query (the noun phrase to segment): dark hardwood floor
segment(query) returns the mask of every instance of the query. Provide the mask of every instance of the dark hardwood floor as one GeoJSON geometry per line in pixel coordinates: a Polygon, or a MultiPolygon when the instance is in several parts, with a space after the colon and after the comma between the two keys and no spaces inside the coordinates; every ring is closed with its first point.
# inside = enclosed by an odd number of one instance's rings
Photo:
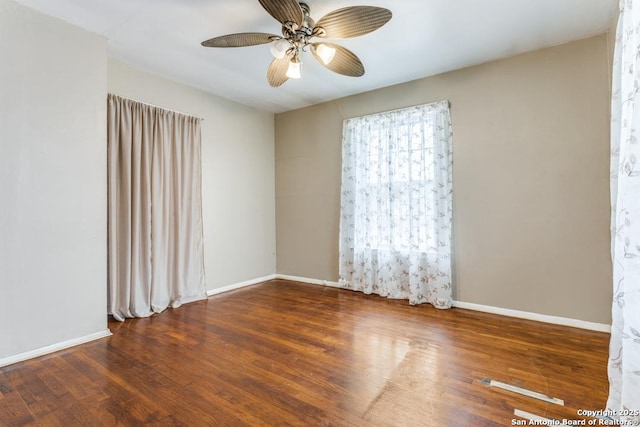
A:
{"type": "Polygon", "coordinates": [[[603,409],[608,389],[606,370],[609,335],[457,309],[442,311],[427,305],[411,306],[405,301],[391,300],[349,291],[277,280],[192,303],[148,318],[108,323],[114,336],[0,369],[0,426],[137,426],[141,425],[234,426],[473,426],[513,425],[514,408],[555,419],[580,419],[577,409],[603,409]],[[482,379],[493,379],[565,400],[564,407],[485,385],[482,379]]]}

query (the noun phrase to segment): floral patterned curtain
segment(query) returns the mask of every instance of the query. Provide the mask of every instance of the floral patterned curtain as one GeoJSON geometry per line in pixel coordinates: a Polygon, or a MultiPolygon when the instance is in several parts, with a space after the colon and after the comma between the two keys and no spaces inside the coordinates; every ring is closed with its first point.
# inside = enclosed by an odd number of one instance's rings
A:
{"type": "Polygon", "coordinates": [[[451,240],[452,204],[452,136],[448,101],[345,120],[343,131],[343,159],[341,205],[339,282],[342,287],[393,298],[408,299],[412,305],[427,302],[438,308],[449,308],[451,303],[451,240]]]}
{"type": "Polygon", "coordinates": [[[636,0],[621,0],[617,32],[613,70],[611,141],[611,177],[613,286],[614,290],[612,313],[613,317],[610,349],[609,370],[610,391],[607,407],[615,418],[639,421],[640,401],[640,163],[640,147],[638,137],[640,129],[640,36],[640,3],[636,0]]]}

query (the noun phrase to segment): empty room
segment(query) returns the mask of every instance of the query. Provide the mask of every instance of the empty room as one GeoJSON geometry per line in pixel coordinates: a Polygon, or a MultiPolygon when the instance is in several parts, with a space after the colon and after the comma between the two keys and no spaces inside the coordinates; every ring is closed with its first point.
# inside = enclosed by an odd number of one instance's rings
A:
{"type": "Polygon", "coordinates": [[[132,0],[0,0],[0,426],[411,426],[640,425],[640,171],[636,105],[640,106],[640,0],[435,0],[395,2],[380,0],[132,0]]]}

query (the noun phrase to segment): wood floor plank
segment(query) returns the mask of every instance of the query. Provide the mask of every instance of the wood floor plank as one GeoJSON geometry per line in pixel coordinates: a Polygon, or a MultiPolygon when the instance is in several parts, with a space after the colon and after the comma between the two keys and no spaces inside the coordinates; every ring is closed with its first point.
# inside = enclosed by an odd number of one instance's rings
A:
{"type": "Polygon", "coordinates": [[[513,425],[514,408],[555,419],[579,419],[578,409],[603,409],[608,391],[606,368],[610,335],[459,309],[437,310],[428,305],[410,306],[406,301],[392,300],[350,291],[279,280],[274,280],[169,310],[149,318],[108,323],[114,336],[0,369],[0,425],[129,426],[167,425],[248,426],[490,426],[513,425]],[[486,385],[484,379],[495,380],[565,400],[564,407],[486,385]]]}

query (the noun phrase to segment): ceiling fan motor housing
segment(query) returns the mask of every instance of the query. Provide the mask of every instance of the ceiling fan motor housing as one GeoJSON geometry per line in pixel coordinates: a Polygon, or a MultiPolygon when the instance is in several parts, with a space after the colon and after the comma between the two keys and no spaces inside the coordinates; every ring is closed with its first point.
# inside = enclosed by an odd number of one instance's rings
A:
{"type": "Polygon", "coordinates": [[[310,7],[305,3],[299,3],[304,15],[303,21],[300,26],[293,22],[287,22],[283,24],[282,31],[284,37],[292,41],[300,41],[302,45],[306,45],[310,37],[323,37],[325,33],[323,29],[319,27],[315,28],[315,20],[312,19],[310,15],[310,7]]]}

